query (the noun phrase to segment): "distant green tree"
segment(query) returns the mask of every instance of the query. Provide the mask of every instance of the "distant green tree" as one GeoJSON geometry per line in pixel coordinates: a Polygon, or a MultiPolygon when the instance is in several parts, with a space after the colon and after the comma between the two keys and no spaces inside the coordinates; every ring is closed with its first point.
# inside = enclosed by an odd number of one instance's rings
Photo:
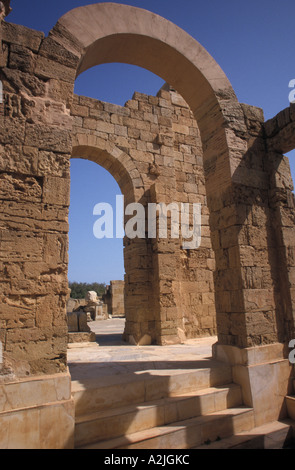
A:
{"type": "Polygon", "coordinates": [[[90,283],[73,282],[69,282],[69,287],[71,290],[71,298],[76,299],[84,299],[88,291],[94,291],[99,295],[97,296],[101,296],[105,293],[106,285],[107,284],[101,283],[94,283],[88,284],[90,283]]]}

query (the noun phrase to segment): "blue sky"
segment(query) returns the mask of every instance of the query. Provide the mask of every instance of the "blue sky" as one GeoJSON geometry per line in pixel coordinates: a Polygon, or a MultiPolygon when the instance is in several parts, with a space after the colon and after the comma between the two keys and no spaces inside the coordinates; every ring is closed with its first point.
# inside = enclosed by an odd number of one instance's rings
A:
{"type": "MultiPolygon", "coordinates": [[[[181,27],[203,45],[219,64],[229,79],[240,102],[262,107],[267,120],[289,105],[288,96],[291,90],[287,87],[291,79],[295,79],[294,49],[295,43],[295,0],[181,0],[123,0],[118,3],[136,6],[155,12],[181,27]]],[[[115,203],[115,196],[120,193],[118,185],[108,172],[94,163],[80,160],[72,160],[71,169],[70,247],[69,280],[85,282],[107,282],[117,279],[124,279],[122,240],[96,240],[92,228],[95,221],[93,214],[93,206],[100,202],[115,203]]],[[[145,70],[125,64],[106,64],[91,69],[81,75],[76,82],[75,93],[122,105],[132,97],[134,91],[155,95],[163,83],[162,79],[145,70]]],[[[53,0],[49,1],[31,0],[12,0],[13,11],[6,20],[48,33],[62,15],[73,8],[95,2],[80,0],[53,0]]],[[[295,179],[295,151],[289,154],[293,179],[295,179]]]]}

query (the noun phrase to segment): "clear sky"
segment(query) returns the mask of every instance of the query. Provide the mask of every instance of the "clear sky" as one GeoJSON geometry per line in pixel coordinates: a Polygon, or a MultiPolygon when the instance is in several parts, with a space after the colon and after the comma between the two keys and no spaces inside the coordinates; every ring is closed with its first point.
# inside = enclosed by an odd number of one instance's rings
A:
{"type": "MultiPolygon", "coordinates": [[[[294,60],[295,44],[295,0],[127,0],[117,2],[147,9],[164,17],[182,28],[202,44],[219,64],[229,79],[240,102],[249,104],[263,108],[266,121],[289,105],[288,97],[291,90],[288,86],[291,79],[295,79],[295,64],[294,60]]],[[[96,219],[93,215],[94,205],[100,202],[108,202],[114,204],[116,194],[121,194],[118,185],[109,173],[94,163],[80,160],[72,160],[71,171],[70,248],[69,281],[106,282],[117,279],[124,279],[122,240],[97,240],[93,235],[93,224],[96,219]]],[[[162,79],[145,70],[124,64],[106,64],[91,69],[81,75],[76,82],[75,93],[122,105],[132,97],[134,91],[155,95],[164,83],[162,79]]],[[[95,2],[80,0],[52,0],[48,1],[32,0],[11,0],[13,11],[6,20],[48,33],[62,15],[73,8],[95,2]]],[[[293,179],[295,179],[295,151],[289,154],[293,179]]]]}

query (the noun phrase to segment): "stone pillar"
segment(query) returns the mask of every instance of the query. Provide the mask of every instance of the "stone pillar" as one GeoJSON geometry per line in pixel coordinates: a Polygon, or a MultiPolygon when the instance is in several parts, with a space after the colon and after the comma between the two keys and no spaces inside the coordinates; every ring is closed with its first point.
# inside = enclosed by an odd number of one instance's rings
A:
{"type": "Polygon", "coordinates": [[[71,379],[67,367],[67,333],[66,306],[68,294],[67,269],[69,192],[70,188],[69,161],[71,153],[71,119],[68,106],[72,95],[78,57],[74,53],[70,53],[49,38],[45,40],[43,34],[24,27],[2,22],[2,39],[8,49],[0,72],[4,93],[4,114],[1,118],[0,133],[1,156],[0,161],[0,195],[1,201],[0,264],[2,287],[0,297],[1,306],[0,323],[4,359],[1,377],[4,400],[0,413],[1,429],[11,430],[0,436],[1,448],[58,448],[73,447],[74,417],[74,407],[70,390],[71,379]]]}
{"type": "Polygon", "coordinates": [[[288,342],[295,337],[295,224],[295,201],[293,192],[294,186],[290,170],[289,159],[282,154],[295,148],[295,141],[294,137],[295,127],[295,105],[291,104],[290,107],[282,111],[276,116],[264,124],[267,147],[267,153],[266,160],[269,173],[270,191],[269,189],[270,205],[272,216],[272,220],[276,241],[275,276],[277,286],[276,290],[277,306],[277,315],[280,321],[279,341],[284,342],[288,342]]]}
{"type": "MultiPolygon", "coordinates": [[[[236,276],[222,278],[217,272],[217,279],[220,283],[220,291],[217,283],[217,296],[220,300],[218,307],[219,342],[213,347],[213,354],[216,359],[232,364],[234,382],[241,385],[244,405],[253,407],[256,426],[287,417],[285,397],[292,389],[293,368],[288,359],[288,344],[294,323],[292,303],[293,270],[294,218],[294,199],[291,191],[293,187],[287,159],[282,156],[270,151],[266,143],[262,112],[258,109],[250,106],[242,105],[247,131],[247,150],[239,161],[233,174],[233,181],[236,186],[235,199],[240,219],[236,219],[233,212],[223,210],[223,217],[227,215],[228,226],[234,219],[244,223],[237,227],[236,239],[237,243],[229,248],[218,261],[219,266],[232,267],[236,269],[236,276]],[[221,291],[226,286],[231,286],[230,292],[221,291]],[[233,305],[238,307],[238,315],[233,312],[233,305]],[[229,334],[236,338],[230,341],[229,334]],[[221,314],[221,309],[228,313],[221,314]]],[[[220,251],[225,245],[224,237],[218,237],[220,251]]],[[[268,133],[271,126],[270,122],[266,127],[268,133]]]]}
{"type": "Polygon", "coordinates": [[[151,261],[151,248],[149,240],[140,238],[132,239],[125,237],[124,242],[124,259],[126,275],[125,276],[125,312],[126,320],[123,338],[129,343],[141,345],[150,344],[155,342],[155,313],[151,306],[153,305],[154,293],[152,288],[151,277],[152,268],[151,261]]]}
{"type": "Polygon", "coordinates": [[[220,344],[236,346],[240,348],[276,342],[278,338],[275,299],[275,287],[272,277],[270,258],[276,249],[270,214],[268,192],[268,171],[264,168],[265,144],[262,133],[263,115],[261,110],[241,105],[230,99],[220,101],[226,129],[218,128],[210,130],[210,125],[213,121],[212,114],[218,115],[221,111],[216,105],[211,108],[208,102],[204,108],[204,116],[198,120],[202,135],[208,135],[208,142],[204,142],[204,160],[212,242],[216,260],[215,283],[215,292],[217,315],[218,339],[220,344]],[[227,138],[224,142],[223,132],[227,138]]]}
{"type": "MultiPolygon", "coordinates": [[[[183,337],[180,337],[178,329],[181,324],[181,318],[178,317],[182,315],[180,306],[176,304],[176,294],[178,290],[178,278],[180,267],[179,251],[180,239],[171,239],[171,229],[170,224],[172,216],[170,212],[167,213],[167,238],[159,238],[159,214],[157,211],[155,224],[157,231],[156,237],[151,239],[153,254],[153,276],[154,306],[156,318],[156,330],[157,344],[165,345],[179,343],[183,337]]],[[[167,208],[169,204],[176,201],[176,193],[175,188],[165,184],[162,177],[158,181],[151,187],[151,204],[157,204],[164,203],[167,208]]]]}

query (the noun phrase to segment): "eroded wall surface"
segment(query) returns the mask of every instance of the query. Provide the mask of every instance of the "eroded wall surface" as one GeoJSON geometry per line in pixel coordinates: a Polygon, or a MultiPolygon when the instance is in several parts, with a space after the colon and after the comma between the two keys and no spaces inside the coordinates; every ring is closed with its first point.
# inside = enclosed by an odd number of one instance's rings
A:
{"type": "MultiPolygon", "coordinates": [[[[0,234],[1,244],[1,304],[0,337],[4,347],[5,366],[11,367],[17,375],[61,372],[66,370],[67,329],[66,322],[66,305],[68,293],[67,268],[68,258],[68,208],[70,200],[69,191],[70,186],[71,120],[69,110],[62,101],[62,87],[71,88],[66,76],[59,83],[58,78],[49,84],[48,69],[44,74],[37,64],[37,59],[44,37],[42,33],[4,22],[2,26],[3,52],[4,67],[0,70],[4,93],[0,134],[1,147],[0,158],[1,230],[0,234]]],[[[47,60],[44,56],[40,62],[47,60]]]]}
{"type": "Polygon", "coordinates": [[[169,227],[167,239],[133,241],[125,239],[126,303],[126,311],[127,321],[126,332],[132,334],[132,324],[149,321],[144,334],[150,334],[154,342],[158,330],[165,329],[165,341],[216,334],[216,319],[213,278],[215,263],[210,237],[209,222],[209,213],[206,202],[206,196],[202,149],[199,131],[193,115],[187,104],[180,95],[166,85],[156,96],[149,96],[136,92],[123,107],[76,95],[70,112],[74,117],[73,139],[75,156],[81,155],[99,163],[111,172],[120,184],[127,202],[139,202],[144,205],[147,214],[148,204],[154,202],[177,203],[180,209],[180,203],[187,203],[192,217],[194,202],[202,205],[201,234],[201,244],[197,249],[189,250],[182,249],[183,240],[172,240],[169,227]],[[137,194],[131,194],[123,180],[125,176],[118,162],[112,161],[106,149],[108,144],[120,152],[124,152],[126,161],[128,156],[133,165],[130,175],[134,178],[137,194]],[[161,322],[153,315],[155,302],[154,293],[157,292],[161,306],[161,322]],[[154,254],[155,243],[160,244],[160,250],[163,255],[160,273],[154,254]]]}

